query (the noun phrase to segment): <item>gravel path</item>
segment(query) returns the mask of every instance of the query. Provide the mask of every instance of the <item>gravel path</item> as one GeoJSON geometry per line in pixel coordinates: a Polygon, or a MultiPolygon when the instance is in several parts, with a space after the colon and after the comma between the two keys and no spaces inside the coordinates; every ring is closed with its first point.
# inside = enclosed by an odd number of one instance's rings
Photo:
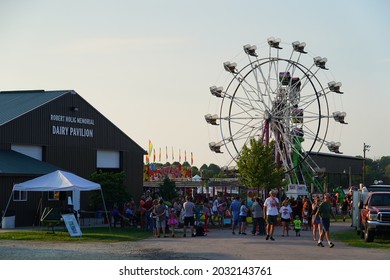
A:
{"type": "MultiPolygon", "coordinates": [[[[316,242],[312,240],[311,233],[307,231],[301,231],[301,237],[296,237],[294,232],[290,232],[290,237],[280,237],[281,228],[276,228],[275,241],[266,241],[263,236],[241,235],[233,235],[229,229],[213,229],[204,237],[151,238],[136,242],[91,242],[79,243],[0,240],[0,259],[7,260],[141,260],[170,260],[174,259],[181,260],[191,259],[196,260],[298,260],[354,260],[367,259],[390,260],[390,250],[354,248],[335,241],[335,248],[321,248],[316,246],[316,242]]],[[[331,232],[349,229],[349,223],[338,222],[331,225],[331,232]]]]}

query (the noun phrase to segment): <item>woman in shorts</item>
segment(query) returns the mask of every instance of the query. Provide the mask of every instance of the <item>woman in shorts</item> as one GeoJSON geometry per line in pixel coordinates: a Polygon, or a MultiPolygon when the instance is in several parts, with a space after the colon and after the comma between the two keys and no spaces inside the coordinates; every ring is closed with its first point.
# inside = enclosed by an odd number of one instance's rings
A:
{"type": "Polygon", "coordinates": [[[320,200],[319,196],[315,196],[317,197],[314,197],[314,201],[312,204],[312,214],[313,212],[312,219],[312,231],[313,239],[314,241],[318,240],[319,237],[321,232],[321,223],[319,215],[316,216],[315,214],[317,213],[320,203],[321,203],[320,200]],[[317,236],[317,231],[318,233],[318,239],[317,236]]]}

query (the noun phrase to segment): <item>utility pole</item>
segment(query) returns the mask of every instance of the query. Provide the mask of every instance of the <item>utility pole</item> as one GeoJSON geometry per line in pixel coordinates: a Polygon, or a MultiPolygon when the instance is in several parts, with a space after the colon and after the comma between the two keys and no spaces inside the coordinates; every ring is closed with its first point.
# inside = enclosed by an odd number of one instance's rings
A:
{"type": "Polygon", "coordinates": [[[369,151],[371,146],[365,143],[364,142],[363,149],[363,159],[364,157],[363,164],[363,184],[365,187],[365,165],[366,151],[369,151]]]}

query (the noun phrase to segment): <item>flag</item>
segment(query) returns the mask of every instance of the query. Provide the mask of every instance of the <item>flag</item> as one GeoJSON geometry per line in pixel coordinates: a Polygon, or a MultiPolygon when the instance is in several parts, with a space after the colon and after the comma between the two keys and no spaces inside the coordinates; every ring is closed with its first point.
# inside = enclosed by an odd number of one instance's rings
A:
{"type": "Polygon", "coordinates": [[[179,149],[179,162],[181,162],[181,149],[179,149]]]}
{"type": "Polygon", "coordinates": [[[191,151],[191,165],[193,165],[193,153],[191,151]]]}
{"type": "Polygon", "coordinates": [[[149,155],[151,156],[153,149],[153,145],[150,139],[149,142],[149,155]]]}
{"type": "Polygon", "coordinates": [[[156,153],[154,148],[153,151],[153,162],[156,162],[156,153]]]}
{"type": "Polygon", "coordinates": [[[172,146],[172,162],[174,159],[174,151],[172,146]]]}
{"type": "Polygon", "coordinates": [[[149,165],[149,156],[147,154],[145,160],[147,165],[148,163],[149,165]]]}
{"type": "Polygon", "coordinates": [[[166,161],[168,161],[168,150],[166,145],[166,161]]]}
{"type": "Polygon", "coordinates": [[[184,161],[186,162],[187,161],[186,150],[184,152],[184,161]]]}
{"type": "Polygon", "coordinates": [[[161,162],[161,146],[159,149],[159,162],[161,162]]]}

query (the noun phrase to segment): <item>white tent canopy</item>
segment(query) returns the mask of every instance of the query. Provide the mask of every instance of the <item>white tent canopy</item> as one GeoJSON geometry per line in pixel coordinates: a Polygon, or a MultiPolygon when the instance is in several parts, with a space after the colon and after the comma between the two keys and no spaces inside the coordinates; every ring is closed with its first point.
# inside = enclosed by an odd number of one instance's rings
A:
{"type": "Polygon", "coordinates": [[[59,170],[56,171],[25,182],[17,184],[15,184],[11,193],[6,209],[5,213],[6,213],[14,191],[87,191],[100,190],[106,214],[108,221],[108,216],[103,194],[100,184],[87,180],[72,173],[67,172],[59,170]]]}
{"type": "Polygon", "coordinates": [[[202,180],[201,176],[200,176],[196,174],[196,175],[192,177],[192,181],[201,181],[202,180]]]}
{"type": "Polygon", "coordinates": [[[77,191],[84,191],[101,190],[100,184],[90,181],[71,173],[57,170],[58,171],[53,172],[31,180],[21,183],[14,185],[13,191],[77,191]]]}

